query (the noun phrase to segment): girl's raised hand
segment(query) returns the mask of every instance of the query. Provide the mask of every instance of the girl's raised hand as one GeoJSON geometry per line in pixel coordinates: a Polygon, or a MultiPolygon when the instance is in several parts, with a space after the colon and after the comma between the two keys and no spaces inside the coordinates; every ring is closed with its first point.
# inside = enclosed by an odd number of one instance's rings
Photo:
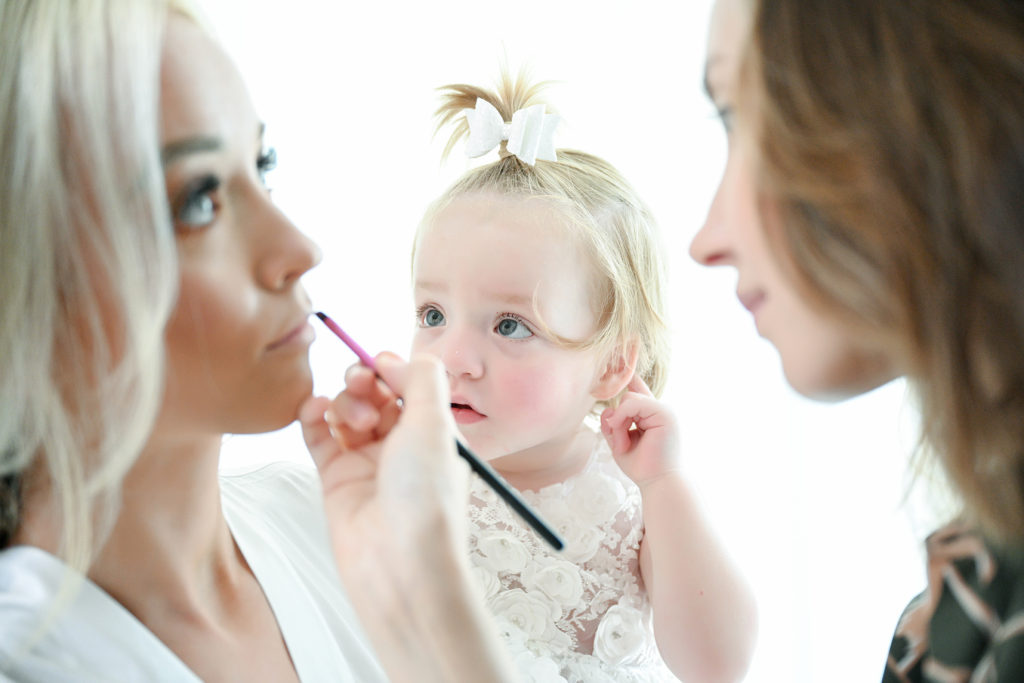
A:
{"type": "Polygon", "coordinates": [[[601,416],[602,431],[620,468],[642,489],[648,483],[668,472],[678,472],[681,468],[677,420],[666,404],[657,400],[639,375],[634,375],[627,387],[627,391],[617,407],[605,409],[601,416]]]}

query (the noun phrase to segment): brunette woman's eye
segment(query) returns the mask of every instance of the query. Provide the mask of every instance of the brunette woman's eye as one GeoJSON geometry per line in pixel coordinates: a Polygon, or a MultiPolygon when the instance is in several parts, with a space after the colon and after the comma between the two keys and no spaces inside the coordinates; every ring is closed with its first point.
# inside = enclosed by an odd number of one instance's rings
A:
{"type": "Polygon", "coordinates": [[[180,194],[179,199],[174,206],[174,223],[176,227],[186,231],[198,230],[209,225],[215,220],[218,206],[214,195],[220,184],[219,179],[213,176],[205,176],[188,184],[180,194]]]}
{"type": "Polygon", "coordinates": [[[733,124],[734,114],[734,109],[730,106],[725,106],[721,107],[716,107],[716,115],[722,124],[726,132],[731,132],[733,124]]]}

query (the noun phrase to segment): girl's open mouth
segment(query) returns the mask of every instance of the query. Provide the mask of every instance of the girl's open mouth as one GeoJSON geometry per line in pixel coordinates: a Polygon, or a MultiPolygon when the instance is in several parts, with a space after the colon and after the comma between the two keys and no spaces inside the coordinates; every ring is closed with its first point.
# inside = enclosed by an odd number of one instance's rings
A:
{"type": "Polygon", "coordinates": [[[484,419],[486,416],[478,412],[467,404],[456,403],[452,403],[451,406],[452,413],[456,423],[461,425],[474,423],[484,419]]]}

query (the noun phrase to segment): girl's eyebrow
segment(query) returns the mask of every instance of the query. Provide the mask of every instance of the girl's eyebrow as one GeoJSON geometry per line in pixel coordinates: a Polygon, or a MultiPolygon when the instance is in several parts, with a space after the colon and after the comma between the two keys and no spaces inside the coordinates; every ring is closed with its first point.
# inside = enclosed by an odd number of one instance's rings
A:
{"type": "MultiPolygon", "coordinates": [[[[517,304],[522,305],[532,305],[534,300],[531,296],[511,293],[501,293],[484,291],[485,295],[489,296],[492,300],[511,305],[517,304]]],[[[429,281],[417,280],[414,284],[415,290],[422,290],[445,293],[449,290],[446,284],[429,281]]]]}
{"type": "Polygon", "coordinates": [[[414,288],[419,289],[435,291],[447,291],[447,286],[441,283],[437,283],[429,281],[417,280],[414,284],[414,288]]]}

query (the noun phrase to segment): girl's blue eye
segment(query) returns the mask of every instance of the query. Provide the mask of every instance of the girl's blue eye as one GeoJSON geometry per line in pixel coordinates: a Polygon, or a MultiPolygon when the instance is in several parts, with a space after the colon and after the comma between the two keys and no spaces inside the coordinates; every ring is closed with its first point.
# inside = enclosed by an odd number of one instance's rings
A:
{"type": "Polygon", "coordinates": [[[174,223],[187,231],[200,229],[212,223],[216,219],[217,205],[213,195],[219,187],[220,182],[215,176],[206,176],[186,187],[174,213],[174,223]]]}
{"type": "Polygon", "coordinates": [[[520,320],[514,317],[506,316],[501,319],[496,325],[495,330],[500,336],[511,339],[524,339],[533,336],[532,331],[520,320]]]}
{"type": "Polygon", "coordinates": [[[443,325],[445,321],[444,315],[438,310],[432,307],[428,307],[420,313],[419,317],[421,325],[425,327],[437,327],[443,325]]]}

